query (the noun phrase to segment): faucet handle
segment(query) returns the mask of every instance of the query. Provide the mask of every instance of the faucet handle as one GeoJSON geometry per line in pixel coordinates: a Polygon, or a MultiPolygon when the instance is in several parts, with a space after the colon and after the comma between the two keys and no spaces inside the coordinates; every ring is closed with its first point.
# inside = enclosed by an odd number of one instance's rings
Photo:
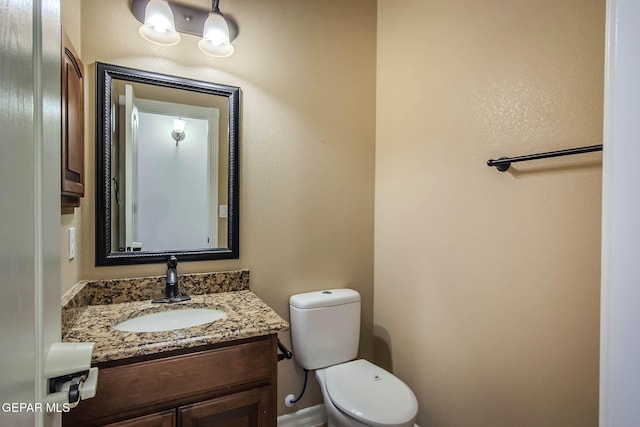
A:
{"type": "Polygon", "coordinates": [[[177,257],[172,255],[168,260],[167,262],[167,266],[170,268],[176,268],[177,266],[178,261],[177,257]]]}

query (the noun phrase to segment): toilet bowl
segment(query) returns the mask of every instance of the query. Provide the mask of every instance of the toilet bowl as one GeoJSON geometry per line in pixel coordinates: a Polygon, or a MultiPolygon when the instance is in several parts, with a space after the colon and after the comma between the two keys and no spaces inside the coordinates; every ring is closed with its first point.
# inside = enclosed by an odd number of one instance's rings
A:
{"type": "Polygon", "coordinates": [[[364,359],[354,360],[357,354],[360,328],[360,296],[357,291],[349,289],[334,289],[294,295],[290,298],[290,318],[294,359],[303,369],[316,371],[316,377],[320,385],[328,416],[328,427],[368,426],[381,427],[413,427],[417,415],[418,407],[415,395],[406,384],[389,372],[364,359]]]}
{"type": "Polygon", "coordinates": [[[363,359],[359,359],[323,369],[316,370],[316,377],[321,387],[329,422],[329,427],[363,427],[367,426],[386,427],[410,427],[414,425],[418,407],[416,397],[406,384],[389,372],[363,359]]]}

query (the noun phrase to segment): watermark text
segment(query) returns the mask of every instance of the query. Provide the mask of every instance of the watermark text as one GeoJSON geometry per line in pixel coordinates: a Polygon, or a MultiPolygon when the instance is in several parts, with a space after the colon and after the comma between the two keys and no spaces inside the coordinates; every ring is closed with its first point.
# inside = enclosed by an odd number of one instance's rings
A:
{"type": "Polygon", "coordinates": [[[71,410],[69,403],[55,403],[49,402],[45,403],[37,402],[34,403],[30,402],[5,402],[0,405],[0,411],[4,413],[33,413],[50,412],[65,413],[71,410]]]}

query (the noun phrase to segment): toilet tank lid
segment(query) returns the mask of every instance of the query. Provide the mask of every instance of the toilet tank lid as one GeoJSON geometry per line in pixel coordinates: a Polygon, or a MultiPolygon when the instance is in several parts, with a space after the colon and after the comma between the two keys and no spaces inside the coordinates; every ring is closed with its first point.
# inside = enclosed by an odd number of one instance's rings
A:
{"type": "Polygon", "coordinates": [[[290,297],[290,305],[299,309],[310,309],[317,308],[340,305],[357,302],[361,300],[360,295],[357,291],[350,289],[331,289],[298,294],[294,295],[290,297]]]}

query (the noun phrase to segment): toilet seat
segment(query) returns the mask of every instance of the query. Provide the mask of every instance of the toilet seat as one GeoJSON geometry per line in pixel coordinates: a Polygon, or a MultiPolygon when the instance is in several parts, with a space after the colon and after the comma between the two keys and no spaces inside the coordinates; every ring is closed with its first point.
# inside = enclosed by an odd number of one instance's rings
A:
{"type": "Polygon", "coordinates": [[[402,425],[415,418],[418,408],[417,401],[414,394],[406,384],[389,372],[363,359],[361,359],[329,367],[326,371],[326,388],[332,402],[341,410],[348,415],[365,424],[375,426],[387,426],[402,425]]]}

